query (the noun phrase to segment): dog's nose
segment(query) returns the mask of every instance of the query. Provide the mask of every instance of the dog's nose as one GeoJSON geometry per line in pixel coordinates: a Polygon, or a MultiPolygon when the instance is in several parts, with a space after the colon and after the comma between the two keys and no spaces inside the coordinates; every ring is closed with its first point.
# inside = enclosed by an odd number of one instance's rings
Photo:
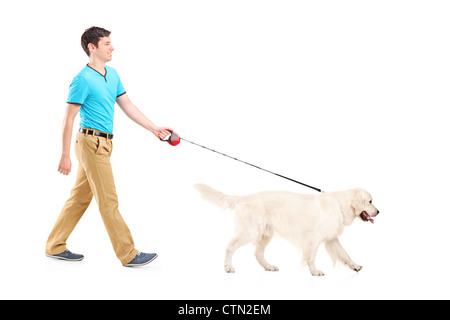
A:
{"type": "Polygon", "coordinates": [[[377,216],[379,214],[379,210],[377,210],[377,216]]]}

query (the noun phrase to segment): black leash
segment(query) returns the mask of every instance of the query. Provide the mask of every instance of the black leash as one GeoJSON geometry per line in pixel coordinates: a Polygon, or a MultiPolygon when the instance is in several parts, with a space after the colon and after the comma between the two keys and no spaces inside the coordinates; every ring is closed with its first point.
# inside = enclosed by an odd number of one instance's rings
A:
{"type": "Polygon", "coordinates": [[[183,140],[192,144],[203,148],[222,155],[232,159],[264,171],[275,175],[288,180],[299,184],[304,186],[315,190],[319,192],[325,192],[320,189],[309,185],[290,178],[271,171],[265,169],[244,161],[238,159],[217,151],[204,146],[185,139],[180,137],[176,134],[173,131],[168,139],[168,142],[173,145],[179,144],[175,141],[183,140]],[[171,142],[175,142],[176,143],[171,143],[171,142]]]}

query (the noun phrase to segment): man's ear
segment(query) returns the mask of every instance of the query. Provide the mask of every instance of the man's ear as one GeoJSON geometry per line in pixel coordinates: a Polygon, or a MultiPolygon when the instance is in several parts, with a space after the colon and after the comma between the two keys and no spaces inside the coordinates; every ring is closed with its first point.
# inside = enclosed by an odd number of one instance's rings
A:
{"type": "Polygon", "coordinates": [[[89,51],[92,52],[96,49],[95,45],[93,43],[89,43],[88,46],[89,51]]]}

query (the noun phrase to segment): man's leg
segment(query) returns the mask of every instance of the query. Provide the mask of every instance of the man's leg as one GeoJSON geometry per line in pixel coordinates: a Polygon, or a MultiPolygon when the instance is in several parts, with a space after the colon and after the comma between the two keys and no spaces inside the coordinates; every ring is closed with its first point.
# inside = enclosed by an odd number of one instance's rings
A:
{"type": "Polygon", "coordinates": [[[77,137],[77,145],[79,156],[80,164],[84,169],[92,191],[97,203],[105,226],[116,254],[116,255],[124,266],[134,259],[138,252],[134,247],[134,242],[130,232],[118,209],[118,200],[116,192],[110,158],[112,150],[112,141],[104,138],[79,133],[77,137]]]}
{"type": "Polygon", "coordinates": [[[93,195],[85,172],[81,165],[78,168],[76,181],[69,198],[66,202],[50,234],[47,242],[45,251],[47,255],[54,255],[62,253],[66,250],[66,241],[74,229],[80,219],[88,207],[92,199],[93,195]]]}

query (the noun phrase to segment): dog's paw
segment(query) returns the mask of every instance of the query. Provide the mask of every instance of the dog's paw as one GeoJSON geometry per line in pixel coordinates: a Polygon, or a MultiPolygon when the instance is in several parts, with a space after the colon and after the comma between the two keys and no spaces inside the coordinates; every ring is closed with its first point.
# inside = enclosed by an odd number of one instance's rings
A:
{"type": "Polygon", "coordinates": [[[347,267],[357,272],[359,272],[362,268],[363,267],[352,262],[347,262],[345,263],[344,263],[347,267]]]}
{"type": "Polygon", "coordinates": [[[358,265],[356,265],[356,264],[352,266],[353,270],[357,272],[359,272],[362,268],[362,266],[358,265]]]}
{"type": "Polygon", "coordinates": [[[316,271],[311,271],[311,274],[314,276],[323,276],[325,275],[324,272],[323,272],[319,270],[314,270],[316,271]]]}
{"type": "Polygon", "coordinates": [[[275,266],[269,266],[264,268],[266,269],[264,270],[269,271],[279,271],[279,268],[275,266]]]}
{"type": "Polygon", "coordinates": [[[235,269],[231,266],[225,266],[224,268],[225,272],[230,273],[235,273],[235,269]]]}

